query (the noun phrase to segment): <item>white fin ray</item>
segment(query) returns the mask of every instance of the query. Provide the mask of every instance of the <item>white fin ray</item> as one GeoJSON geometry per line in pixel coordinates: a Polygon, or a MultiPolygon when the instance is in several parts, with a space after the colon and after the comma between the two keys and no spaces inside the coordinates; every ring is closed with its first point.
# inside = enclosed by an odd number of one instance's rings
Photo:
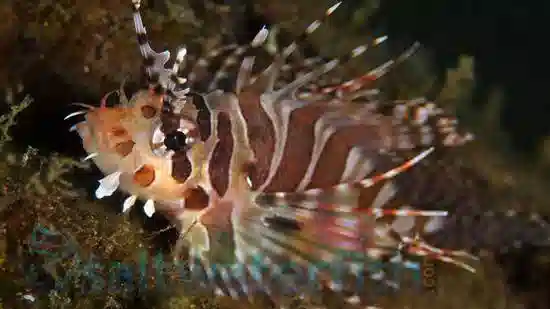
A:
{"type": "Polygon", "coordinates": [[[91,153],[87,155],[87,156],[80,160],[83,161],[81,162],[87,161],[96,157],[100,154],[96,152],[92,153],[91,153]]]}
{"type": "Polygon", "coordinates": [[[82,111],[78,111],[71,113],[64,118],[64,120],[67,120],[71,118],[79,115],[85,114],[89,111],[85,110],[80,110],[82,111]]]}
{"type": "Polygon", "coordinates": [[[148,199],[144,205],[143,208],[144,212],[147,216],[148,217],[152,217],[155,212],[155,208],[154,201],[153,199],[148,199]]]}
{"type": "Polygon", "coordinates": [[[267,26],[263,26],[262,28],[256,35],[250,44],[250,46],[254,47],[258,47],[262,45],[267,39],[269,34],[269,30],[265,27],[267,26]]]}
{"type": "Polygon", "coordinates": [[[128,211],[135,203],[137,199],[137,196],[135,195],[131,195],[125,199],[123,203],[123,207],[122,212],[124,213],[128,211]]]}
{"type": "Polygon", "coordinates": [[[120,177],[122,173],[121,171],[118,171],[108,175],[99,181],[100,184],[95,193],[96,197],[96,198],[101,199],[106,196],[111,196],[117,189],[119,185],[120,181],[120,177]]]}

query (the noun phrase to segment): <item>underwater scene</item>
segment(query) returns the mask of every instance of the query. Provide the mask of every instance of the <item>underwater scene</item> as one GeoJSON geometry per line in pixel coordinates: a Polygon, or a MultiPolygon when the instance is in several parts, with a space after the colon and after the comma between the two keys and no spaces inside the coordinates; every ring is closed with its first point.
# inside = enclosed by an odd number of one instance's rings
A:
{"type": "Polygon", "coordinates": [[[0,309],[37,308],[227,309],[244,308],[478,309],[485,308],[550,309],[550,106],[547,101],[548,66],[544,44],[550,5],[535,1],[405,0],[278,0],[1,0],[0,9],[0,159],[0,309]]]}

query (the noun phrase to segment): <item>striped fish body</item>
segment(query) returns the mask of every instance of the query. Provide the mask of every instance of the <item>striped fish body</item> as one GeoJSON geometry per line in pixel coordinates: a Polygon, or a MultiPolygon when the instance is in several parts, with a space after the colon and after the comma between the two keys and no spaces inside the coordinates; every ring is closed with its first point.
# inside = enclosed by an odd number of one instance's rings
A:
{"type": "MultiPolygon", "coordinates": [[[[325,263],[339,264],[341,259],[356,261],[393,259],[403,239],[438,230],[440,218],[417,221],[413,218],[395,218],[395,211],[406,210],[406,200],[399,197],[396,184],[384,173],[396,166],[409,167],[412,161],[401,162],[397,153],[403,154],[434,145],[443,146],[446,139],[455,133],[430,103],[421,101],[393,102],[383,106],[390,109],[390,113],[383,113],[381,103],[373,100],[349,101],[336,98],[322,100],[299,98],[293,91],[277,100],[276,94],[284,93],[286,89],[269,90],[264,79],[257,78],[234,92],[213,91],[207,94],[194,96],[191,103],[178,112],[170,112],[165,115],[165,123],[177,123],[182,118],[197,120],[192,129],[183,129],[199,141],[173,154],[173,174],[184,182],[195,173],[192,166],[204,166],[204,190],[209,199],[207,204],[192,207],[204,211],[200,221],[207,239],[209,252],[198,253],[203,264],[214,265],[227,264],[227,247],[234,254],[233,263],[250,266],[256,258],[277,273],[280,266],[292,263],[305,269],[325,263]],[[204,163],[193,162],[188,150],[199,145],[204,151],[204,163]],[[432,133],[432,139],[421,136],[432,133]],[[379,214],[373,213],[373,209],[380,210],[379,214]]],[[[181,127],[169,124],[163,132],[167,135],[176,134],[181,127]]],[[[336,289],[343,288],[325,274],[324,282],[336,289]]],[[[241,70],[237,75],[241,76],[249,74],[241,70]]],[[[201,241],[189,240],[191,246],[201,241]]],[[[261,285],[274,286],[262,280],[261,285]]]]}
{"type": "MultiPolygon", "coordinates": [[[[422,242],[422,235],[437,232],[441,225],[442,212],[421,210],[424,205],[408,205],[406,196],[400,195],[395,177],[411,168],[434,150],[463,144],[470,136],[456,133],[456,120],[426,100],[386,101],[372,89],[363,87],[365,82],[381,77],[395,61],[391,60],[360,78],[327,87],[318,87],[320,79],[337,65],[366,51],[366,46],[360,46],[347,56],[329,61],[310,61],[312,69],[301,74],[292,74],[292,80],[283,80],[281,73],[293,45],[272,56],[272,61],[266,68],[254,68],[255,53],[266,39],[267,30],[263,29],[249,46],[224,47],[230,54],[221,60],[223,69],[214,74],[202,74],[194,69],[182,78],[185,50],[179,51],[172,69],[166,69],[169,52],[157,53],[149,47],[139,12],[139,0],[135,4],[134,21],[151,88],[137,93],[130,101],[121,95],[121,105],[114,107],[87,107],[86,120],[75,127],[82,138],[85,150],[106,175],[95,194],[100,198],[120,189],[130,194],[122,206],[125,212],[139,199],[145,200],[144,211],[149,217],[157,210],[173,221],[182,234],[174,250],[178,258],[185,243],[189,247],[194,272],[213,291],[239,298],[261,291],[278,304],[291,286],[295,295],[312,281],[343,295],[350,304],[365,303],[366,285],[356,285],[358,279],[393,287],[399,284],[385,276],[381,263],[418,271],[418,265],[405,257],[431,255],[436,259],[472,269],[456,258],[461,252],[446,252],[422,242]],[[337,265],[342,274],[337,279],[326,265],[337,265]],[[217,89],[221,78],[229,80],[225,89],[217,89]],[[187,82],[190,88],[181,88],[187,82]]],[[[205,69],[204,60],[199,60],[192,68],[205,69]]],[[[309,33],[316,29],[318,22],[307,28],[309,33]]],[[[221,56],[216,50],[210,58],[221,56]]],[[[296,66],[289,71],[300,71],[296,66]]]]}
{"type": "MultiPolygon", "coordinates": [[[[407,206],[406,201],[398,196],[396,184],[381,174],[396,166],[407,167],[411,161],[403,163],[395,153],[406,153],[420,147],[440,143],[454,132],[447,127],[438,128],[441,119],[426,117],[423,121],[409,122],[399,118],[405,115],[398,113],[404,106],[399,103],[394,104],[395,113],[383,114],[380,109],[380,103],[375,101],[353,102],[337,99],[327,100],[299,99],[292,97],[272,101],[270,94],[253,83],[236,93],[212,93],[197,99],[199,110],[207,110],[208,117],[200,121],[198,135],[205,138],[204,143],[211,145],[207,165],[208,181],[218,197],[239,195],[253,197],[252,202],[257,207],[279,206],[283,207],[291,205],[307,209],[323,208],[334,211],[354,208],[367,210],[385,208],[394,210],[407,206]],[[247,183],[246,192],[234,194],[227,191],[238,187],[237,183],[247,183]],[[432,138],[425,138],[420,135],[432,133],[432,138]]],[[[430,105],[425,102],[408,102],[416,113],[408,111],[407,116],[419,114],[430,105]]],[[[178,164],[174,164],[174,173],[187,176],[192,173],[190,162],[184,162],[181,171],[178,164]]],[[[329,217],[323,219],[311,212],[313,226],[321,226],[317,220],[334,219],[329,217]]],[[[177,151],[174,156],[185,158],[184,151],[180,156],[177,151]]]]}

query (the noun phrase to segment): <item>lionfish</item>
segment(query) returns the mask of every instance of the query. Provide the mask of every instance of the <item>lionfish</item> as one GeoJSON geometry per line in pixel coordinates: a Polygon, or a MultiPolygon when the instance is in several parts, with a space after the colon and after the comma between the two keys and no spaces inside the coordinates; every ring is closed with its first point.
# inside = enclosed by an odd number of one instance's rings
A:
{"type": "MultiPolygon", "coordinates": [[[[302,65],[287,64],[289,57],[298,47],[298,39],[280,50],[268,52],[265,47],[269,32],[264,26],[248,45],[225,45],[188,65],[187,48],[179,49],[173,65],[169,68],[170,51],[157,53],[150,46],[140,12],[140,0],[133,0],[133,18],[140,50],[150,86],[129,98],[119,90],[120,104],[112,107],[106,105],[107,94],[99,105],[66,116],[85,115],[85,120],[74,126],[88,155],[105,175],[95,193],[97,198],[109,196],[119,189],[129,194],[121,208],[126,213],[138,199],[145,201],[143,211],[149,218],[157,211],[173,222],[181,233],[174,249],[174,259],[180,260],[183,248],[188,248],[191,271],[203,287],[216,294],[245,299],[259,293],[266,295],[277,305],[283,306],[288,295],[312,298],[321,290],[333,293],[352,306],[371,304],[372,286],[398,288],[400,283],[387,274],[397,267],[413,272],[420,269],[415,257],[428,257],[474,271],[468,260],[473,257],[464,252],[436,248],[425,241],[426,236],[437,234],[447,213],[409,204],[395,179],[404,176],[432,152],[462,145],[473,138],[469,133],[459,133],[456,119],[426,99],[388,100],[372,85],[420,47],[417,42],[399,56],[380,65],[358,78],[324,85],[320,82],[327,73],[383,43],[388,37],[379,37],[341,57],[330,60],[309,57],[302,65]],[[272,59],[266,67],[257,68],[255,58],[265,53],[272,59]],[[207,67],[215,61],[222,68],[212,73],[207,67]]],[[[303,40],[321,26],[323,21],[337,9],[339,2],[325,11],[324,17],[311,23],[299,38],[303,40]]]]}

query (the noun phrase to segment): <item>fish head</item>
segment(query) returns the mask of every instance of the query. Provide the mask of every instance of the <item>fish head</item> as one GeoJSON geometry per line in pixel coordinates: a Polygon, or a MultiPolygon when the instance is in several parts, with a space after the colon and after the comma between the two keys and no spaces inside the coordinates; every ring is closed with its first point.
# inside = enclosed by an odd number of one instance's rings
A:
{"type": "Polygon", "coordinates": [[[189,133],[195,131],[196,124],[189,113],[178,116],[179,122],[177,129],[165,134],[166,129],[163,125],[163,96],[151,90],[141,90],[134,94],[130,100],[122,98],[120,104],[108,108],[105,102],[110,93],[104,97],[100,106],[88,109],[84,114],[85,121],[79,123],[74,127],[82,140],[83,147],[98,168],[107,176],[99,181],[100,185],[96,191],[96,197],[100,198],[111,195],[118,189],[130,195],[123,207],[124,212],[139,198],[152,204],[146,212],[150,216],[156,209],[175,217],[182,213],[184,208],[200,209],[206,207],[207,195],[199,186],[202,181],[201,171],[204,160],[201,149],[201,142],[188,137],[189,133]],[[194,206],[185,204],[187,198],[193,201],[194,206]],[[177,136],[178,132],[185,137],[183,141],[177,136]]]}

